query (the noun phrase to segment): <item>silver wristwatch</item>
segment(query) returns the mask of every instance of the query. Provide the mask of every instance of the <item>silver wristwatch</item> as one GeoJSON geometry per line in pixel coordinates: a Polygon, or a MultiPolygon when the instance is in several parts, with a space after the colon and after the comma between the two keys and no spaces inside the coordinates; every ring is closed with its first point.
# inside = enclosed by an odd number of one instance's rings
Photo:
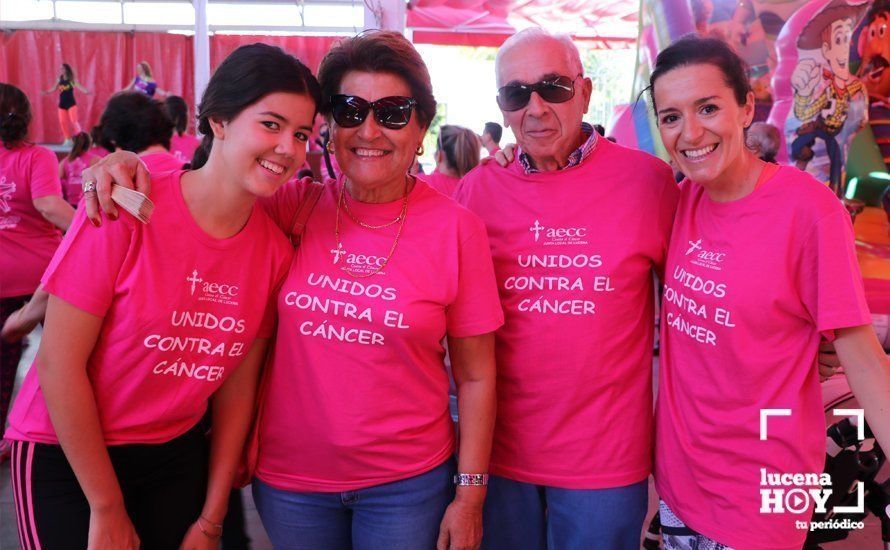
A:
{"type": "Polygon", "coordinates": [[[454,476],[453,480],[455,485],[460,486],[488,486],[489,474],[467,474],[459,473],[454,476]]]}

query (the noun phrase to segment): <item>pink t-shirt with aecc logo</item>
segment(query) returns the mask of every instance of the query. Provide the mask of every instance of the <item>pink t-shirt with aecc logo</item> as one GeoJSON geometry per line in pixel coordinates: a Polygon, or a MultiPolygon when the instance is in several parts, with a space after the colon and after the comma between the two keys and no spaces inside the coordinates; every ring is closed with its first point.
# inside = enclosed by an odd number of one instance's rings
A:
{"type": "Polygon", "coordinates": [[[25,144],[10,150],[0,145],[0,298],[33,294],[39,284],[41,275],[49,263],[62,238],[61,232],[38,212],[33,203],[34,199],[50,196],[62,196],[58,165],[55,154],[46,148],[31,144],[25,144]]]}
{"type": "Polygon", "coordinates": [[[808,530],[796,528],[796,521],[808,522],[811,513],[761,513],[761,491],[790,491],[799,487],[762,485],[763,474],[818,474],[824,470],[826,429],[817,368],[817,353],[821,336],[833,337],[834,329],[870,324],[849,215],[831,191],[807,174],[791,167],[782,167],[750,195],[731,202],[713,202],[701,185],[684,180],[666,268],[656,429],[656,488],[673,512],[691,528],[723,544],[737,548],[800,549],[808,530]],[[767,417],[766,440],[761,440],[761,410],[790,409],[791,415],[767,417]]]}
{"type": "MultiPolygon", "coordinates": [[[[110,445],[139,443],[154,444],[170,441],[193,427],[205,413],[208,398],[242,361],[257,337],[270,337],[275,327],[274,296],[284,278],[293,252],[289,243],[259,205],[255,205],[246,226],[232,238],[217,239],[204,232],[190,215],[180,188],[181,171],[152,179],[152,200],[157,204],[150,224],[144,225],[124,212],[118,222],[105,221],[98,229],[87,221],[82,206],[43,280],[47,292],[86,312],[105,319],[87,366],[106,443],[110,445]]],[[[57,440],[38,381],[38,368],[31,368],[12,410],[7,438],[56,444],[57,440]]]]}
{"type": "MultiPolygon", "coordinates": [[[[449,382],[444,363],[443,338],[483,335],[495,330],[503,323],[486,233],[479,218],[418,180],[409,194],[407,216],[392,258],[385,262],[399,229],[399,222],[377,231],[358,226],[341,208],[339,247],[334,228],[342,180],[328,182],[311,216],[292,267],[278,299],[279,327],[264,403],[261,408],[257,476],[266,483],[285,490],[319,492],[353,490],[407,478],[429,471],[444,462],[454,450],[454,430],[449,411],[449,382]],[[381,272],[362,278],[350,276],[371,274],[383,265],[381,272]]],[[[399,217],[403,200],[379,204],[362,203],[346,197],[351,214],[368,225],[382,225],[399,217]]],[[[289,230],[295,207],[307,190],[306,182],[288,184],[269,207],[282,226],[289,230]]]]}
{"type": "Polygon", "coordinates": [[[678,191],[667,165],[650,155],[598,139],[590,155],[577,166],[558,171],[526,174],[518,161],[503,168],[492,162],[476,168],[463,179],[455,198],[483,219],[488,229],[506,323],[497,333],[498,408],[491,464],[493,474],[523,482],[574,489],[592,489],[624,486],[644,480],[651,471],[652,433],[652,354],[654,323],[653,271],[664,263],[678,191]]]}

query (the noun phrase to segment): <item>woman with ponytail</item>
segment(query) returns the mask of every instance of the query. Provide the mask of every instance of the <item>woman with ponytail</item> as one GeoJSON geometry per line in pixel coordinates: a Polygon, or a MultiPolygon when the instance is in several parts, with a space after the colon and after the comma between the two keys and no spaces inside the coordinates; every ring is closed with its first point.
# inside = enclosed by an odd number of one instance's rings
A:
{"type": "MultiPolygon", "coordinates": [[[[239,48],[220,65],[204,92],[199,118],[209,156],[196,170],[151,174],[155,211],[149,225],[123,212],[116,223],[90,224],[82,208],[41,281],[49,296],[42,344],[10,418],[16,506],[21,544],[23,548],[217,548],[236,468],[252,418],[258,377],[275,321],[273,298],[287,273],[293,250],[256,199],[273,195],[304,162],[306,146],[320,99],[319,84],[304,65],[278,48],[256,44],[239,48]],[[209,444],[200,423],[208,408],[213,422],[209,444]]],[[[103,137],[122,149],[143,152],[155,144],[151,132],[126,131],[125,106],[153,108],[125,93],[113,99],[103,118],[103,137]]],[[[86,172],[84,201],[95,197],[94,182],[86,172]]],[[[143,121],[129,130],[162,128],[143,121]]]]}
{"type": "MultiPolygon", "coordinates": [[[[0,325],[4,324],[9,316],[27,302],[38,287],[40,277],[62,239],[61,232],[67,229],[73,216],[73,209],[64,201],[58,174],[58,163],[52,151],[26,141],[32,116],[30,104],[25,94],[13,85],[0,83],[0,194],[0,312],[0,325]]],[[[4,429],[18,363],[24,348],[21,341],[0,343],[0,437],[4,429]]],[[[0,458],[8,454],[5,442],[0,448],[0,458]]]]}
{"type": "Polygon", "coordinates": [[[170,152],[184,163],[191,162],[196,149],[200,144],[201,140],[195,136],[187,133],[189,123],[188,112],[189,110],[186,102],[181,96],[170,95],[164,101],[164,108],[167,115],[174,126],[174,132],[170,142],[170,152]]]}
{"type": "Polygon", "coordinates": [[[73,144],[70,152],[62,161],[59,166],[59,174],[62,184],[63,195],[65,199],[72,207],[76,208],[82,196],[82,171],[99,159],[90,152],[92,141],[90,134],[83,131],[74,136],[73,144]]]}
{"type": "Polygon", "coordinates": [[[452,195],[462,177],[479,164],[481,144],[476,134],[470,129],[454,125],[443,125],[440,130],[435,157],[437,165],[435,171],[425,178],[431,187],[448,196],[452,195]]]}

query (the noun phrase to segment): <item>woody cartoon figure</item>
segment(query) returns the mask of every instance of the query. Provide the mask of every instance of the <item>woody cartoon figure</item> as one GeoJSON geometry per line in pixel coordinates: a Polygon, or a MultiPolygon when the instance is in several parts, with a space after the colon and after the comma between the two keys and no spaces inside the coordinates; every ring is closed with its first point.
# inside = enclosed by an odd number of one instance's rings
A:
{"type": "Polygon", "coordinates": [[[837,139],[845,124],[852,101],[859,99],[865,101],[863,84],[851,73],[849,66],[851,39],[854,30],[867,8],[867,4],[850,5],[844,0],[833,0],[808,23],[797,40],[798,50],[821,50],[825,65],[813,58],[802,59],[793,72],[791,82],[794,89],[794,114],[801,122],[791,146],[791,156],[799,168],[804,169],[814,155],[813,148],[817,139],[821,139],[824,143],[830,166],[829,176],[830,186],[840,198],[844,193],[842,175],[845,154],[837,139]]]}

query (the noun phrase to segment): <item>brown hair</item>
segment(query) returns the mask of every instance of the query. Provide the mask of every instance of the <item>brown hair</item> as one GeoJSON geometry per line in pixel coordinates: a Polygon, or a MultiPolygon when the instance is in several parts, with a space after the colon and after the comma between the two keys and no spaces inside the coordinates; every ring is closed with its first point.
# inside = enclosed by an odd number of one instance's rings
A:
{"type": "Polygon", "coordinates": [[[417,101],[416,112],[417,119],[421,127],[428,128],[436,113],[436,104],[428,69],[414,46],[402,35],[393,31],[374,30],[364,32],[354,37],[344,38],[334,45],[324,58],[319,68],[318,79],[322,89],[323,99],[322,112],[326,117],[330,118],[330,97],[339,93],[342,80],[347,73],[354,71],[391,74],[404,80],[411,90],[412,97],[417,101]]]}
{"type": "Polygon", "coordinates": [[[151,67],[147,61],[143,61],[139,63],[139,64],[142,69],[144,74],[149,78],[153,78],[152,71],[151,67]]]}
{"type": "Polygon", "coordinates": [[[473,131],[464,127],[453,125],[442,125],[440,130],[437,147],[444,155],[447,165],[457,173],[457,177],[461,178],[480,163],[480,146],[479,139],[473,131]]]}
{"type": "Polygon", "coordinates": [[[30,123],[32,119],[30,103],[25,93],[14,85],[4,83],[0,83],[0,140],[7,149],[12,149],[26,140],[30,123]]]}
{"type": "Polygon", "coordinates": [[[80,132],[73,137],[73,143],[72,148],[67,157],[70,162],[81,156],[89,150],[92,145],[91,135],[85,132],[80,132]]]}

